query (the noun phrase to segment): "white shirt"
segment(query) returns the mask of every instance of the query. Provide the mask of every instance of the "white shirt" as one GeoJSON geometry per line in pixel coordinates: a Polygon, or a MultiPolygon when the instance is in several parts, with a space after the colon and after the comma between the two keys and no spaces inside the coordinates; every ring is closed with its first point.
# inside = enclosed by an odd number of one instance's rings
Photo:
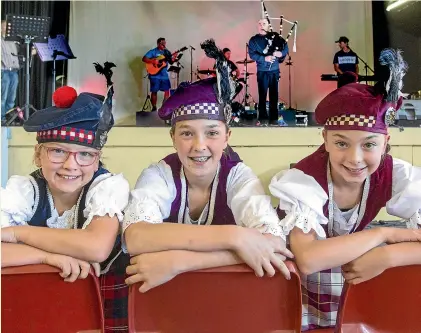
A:
{"type": "MultiPolygon", "coordinates": [[[[285,238],[282,232],[276,210],[272,207],[270,197],[266,195],[260,181],[250,168],[243,163],[239,163],[231,169],[227,179],[226,189],[227,193],[227,205],[231,209],[236,224],[240,226],[257,229],[263,233],[268,233],[285,238]]],[[[130,224],[139,222],[160,223],[170,215],[171,206],[176,196],[177,192],[173,177],[171,167],[163,160],[156,164],[153,164],[142,172],[131,195],[129,204],[125,210],[125,215],[123,225],[123,232],[130,224]]],[[[185,209],[184,214],[180,214],[178,220],[172,222],[195,224],[211,224],[214,210],[215,194],[212,190],[210,199],[200,217],[197,221],[193,221],[190,217],[187,205],[186,191],[182,190],[181,210],[185,209]]],[[[186,182],[182,171],[181,180],[183,189],[186,189],[186,182]]],[[[218,176],[216,176],[213,186],[215,190],[218,185],[218,176]]]]}
{"type": "MultiPolygon", "coordinates": [[[[83,225],[83,230],[87,227],[95,216],[116,216],[121,223],[123,219],[123,211],[128,202],[130,188],[128,183],[121,173],[116,175],[108,173],[99,176],[93,181],[86,195],[85,207],[83,214],[86,219],[83,225]]],[[[12,226],[27,225],[36,211],[37,196],[38,190],[33,186],[37,186],[35,182],[31,176],[12,176],[8,181],[6,187],[1,189],[1,228],[12,226]]],[[[54,228],[69,229],[75,227],[72,218],[77,206],[76,204],[70,209],[59,215],[52,201],[51,210],[51,216],[47,221],[47,227],[54,228]]]]}
{"type": "MultiPolygon", "coordinates": [[[[272,178],[269,188],[272,194],[280,200],[279,204],[279,208],[285,211],[286,215],[281,224],[286,235],[295,227],[301,228],[306,234],[312,229],[314,229],[319,239],[326,239],[326,234],[322,226],[328,224],[328,219],[323,212],[323,208],[328,199],[328,195],[314,178],[297,169],[292,169],[281,171],[272,178]]],[[[412,166],[410,163],[394,158],[393,162],[392,185],[392,198],[387,202],[386,207],[388,213],[403,219],[407,221],[407,227],[412,228],[417,228],[421,226],[421,168],[412,166]]],[[[349,211],[345,212],[340,211],[334,202],[333,225],[333,230],[336,235],[340,235],[349,234],[354,227],[354,223],[349,223],[351,215],[359,205],[349,211]]]]}

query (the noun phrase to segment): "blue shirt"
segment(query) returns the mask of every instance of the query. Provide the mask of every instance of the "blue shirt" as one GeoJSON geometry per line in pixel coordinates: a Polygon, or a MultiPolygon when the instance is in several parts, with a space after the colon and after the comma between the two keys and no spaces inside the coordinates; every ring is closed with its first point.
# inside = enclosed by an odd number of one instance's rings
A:
{"type": "Polygon", "coordinates": [[[349,71],[356,73],[356,66],[359,62],[357,54],[351,50],[349,52],[345,52],[341,50],[336,53],[334,57],[333,64],[337,64],[339,65],[339,69],[343,72],[349,71]]]}
{"type": "Polygon", "coordinates": [[[268,42],[265,35],[257,34],[250,39],[248,49],[249,55],[252,60],[256,61],[257,67],[257,72],[266,71],[275,71],[279,72],[279,64],[283,62],[286,56],[289,52],[288,44],[285,44],[285,48],[282,51],[282,58],[276,58],[272,64],[265,61],[265,57],[272,54],[268,54],[262,53],[268,44],[268,42]]]}
{"type": "MultiPolygon", "coordinates": [[[[146,53],[145,56],[146,57],[150,59],[152,59],[165,54],[169,57],[171,56],[171,54],[167,49],[161,50],[157,48],[154,48],[146,53]]],[[[167,61],[167,65],[163,68],[155,75],[148,74],[150,78],[164,79],[168,79],[168,74],[167,69],[169,65],[167,61]]]]}

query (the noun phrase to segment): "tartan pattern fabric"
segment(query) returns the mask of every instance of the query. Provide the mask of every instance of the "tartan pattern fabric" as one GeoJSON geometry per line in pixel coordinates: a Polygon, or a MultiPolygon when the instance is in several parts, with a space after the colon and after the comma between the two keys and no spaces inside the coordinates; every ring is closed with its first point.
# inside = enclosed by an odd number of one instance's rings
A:
{"type": "Polygon", "coordinates": [[[351,115],[347,115],[335,116],[328,119],[327,120],[325,125],[328,126],[348,126],[367,127],[371,128],[375,126],[376,122],[376,118],[374,116],[370,116],[350,114],[351,115]]]}
{"type": "Polygon", "coordinates": [[[182,116],[200,114],[204,114],[219,115],[219,105],[216,103],[194,103],[196,104],[186,105],[182,105],[174,111],[172,118],[176,118],[182,116]]]}
{"type": "Polygon", "coordinates": [[[344,279],[342,275],[341,267],[331,269],[305,276],[301,275],[302,283],[302,331],[326,327],[333,327],[335,326],[337,314],[344,282],[344,279]]]}
{"type": "Polygon", "coordinates": [[[45,142],[53,140],[56,141],[62,141],[71,143],[76,142],[88,144],[92,144],[95,138],[94,132],[90,130],[80,129],[72,127],[68,127],[62,126],[64,127],[54,129],[39,131],[37,133],[37,138],[38,142],[45,142]]]}
{"type": "Polygon", "coordinates": [[[111,266],[108,272],[100,276],[100,288],[102,300],[103,300],[105,327],[104,333],[128,333],[128,286],[124,283],[127,276],[125,272],[126,267],[129,261],[129,257],[127,254],[121,253],[111,266]]]}

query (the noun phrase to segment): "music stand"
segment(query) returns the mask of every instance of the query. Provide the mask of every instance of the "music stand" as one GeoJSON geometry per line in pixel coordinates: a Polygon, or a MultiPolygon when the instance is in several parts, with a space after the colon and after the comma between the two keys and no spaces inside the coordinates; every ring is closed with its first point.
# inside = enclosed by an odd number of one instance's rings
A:
{"type": "Polygon", "coordinates": [[[29,104],[30,86],[30,70],[29,66],[30,52],[30,43],[35,39],[41,41],[46,40],[48,36],[50,27],[50,17],[33,16],[23,15],[16,15],[8,14],[6,18],[6,35],[5,40],[20,41],[23,39],[26,46],[26,54],[25,63],[26,67],[25,76],[26,81],[25,90],[25,104],[23,108],[25,111],[25,119],[28,119],[29,115],[29,109],[36,110],[33,106],[29,104]]]}
{"type": "MultiPolygon", "coordinates": [[[[54,93],[56,86],[56,61],[61,60],[76,59],[64,35],[58,35],[54,38],[48,37],[48,43],[34,43],[41,60],[43,62],[53,61],[53,74],[52,89],[52,93],[54,93]]],[[[52,100],[52,104],[54,107],[54,103],[52,100]]]]}

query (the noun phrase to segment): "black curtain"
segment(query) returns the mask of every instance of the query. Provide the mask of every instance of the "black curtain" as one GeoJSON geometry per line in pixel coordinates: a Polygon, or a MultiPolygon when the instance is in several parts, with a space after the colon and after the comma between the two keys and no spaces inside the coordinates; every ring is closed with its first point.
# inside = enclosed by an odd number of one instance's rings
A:
{"type": "Polygon", "coordinates": [[[385,8],[386,8],[384,1],[372,1],[372,17],[373,39],[374,63],[374,70],[376,71],[379,66],[380,66],[379,61],[380,52],[385,48],[390,47],[389,26],[385,8]]]}
{"type": "MultiPolygon", "coordinates": [[[[50,17],[51,23],[49,35],[53,37],[58,34],[64,34],[68,40],[70,8],[70,1],[1,1],[2,19],[6,19],[6,14],[13,14],[50,17]]],[[[52,87],[53,73],[52,75],[53,66],[53,62],[42,62],[37,54],[33,57],[30,70],[30,102],[37,110],[51,106],[52,87]]],[[[21,106],[25,105],[25,68],[22,68],[19,73],[19,83],[16,102],[16,105],[21,106]]],[[[67,78],[67,61],[56,61],[56,76],[64,75],[67,78]]],[[[25,53],[25,44],[21,43],[21,53],[25,53]]],[[[60,86],[59,83],[56,87],[60,86]]]]}

